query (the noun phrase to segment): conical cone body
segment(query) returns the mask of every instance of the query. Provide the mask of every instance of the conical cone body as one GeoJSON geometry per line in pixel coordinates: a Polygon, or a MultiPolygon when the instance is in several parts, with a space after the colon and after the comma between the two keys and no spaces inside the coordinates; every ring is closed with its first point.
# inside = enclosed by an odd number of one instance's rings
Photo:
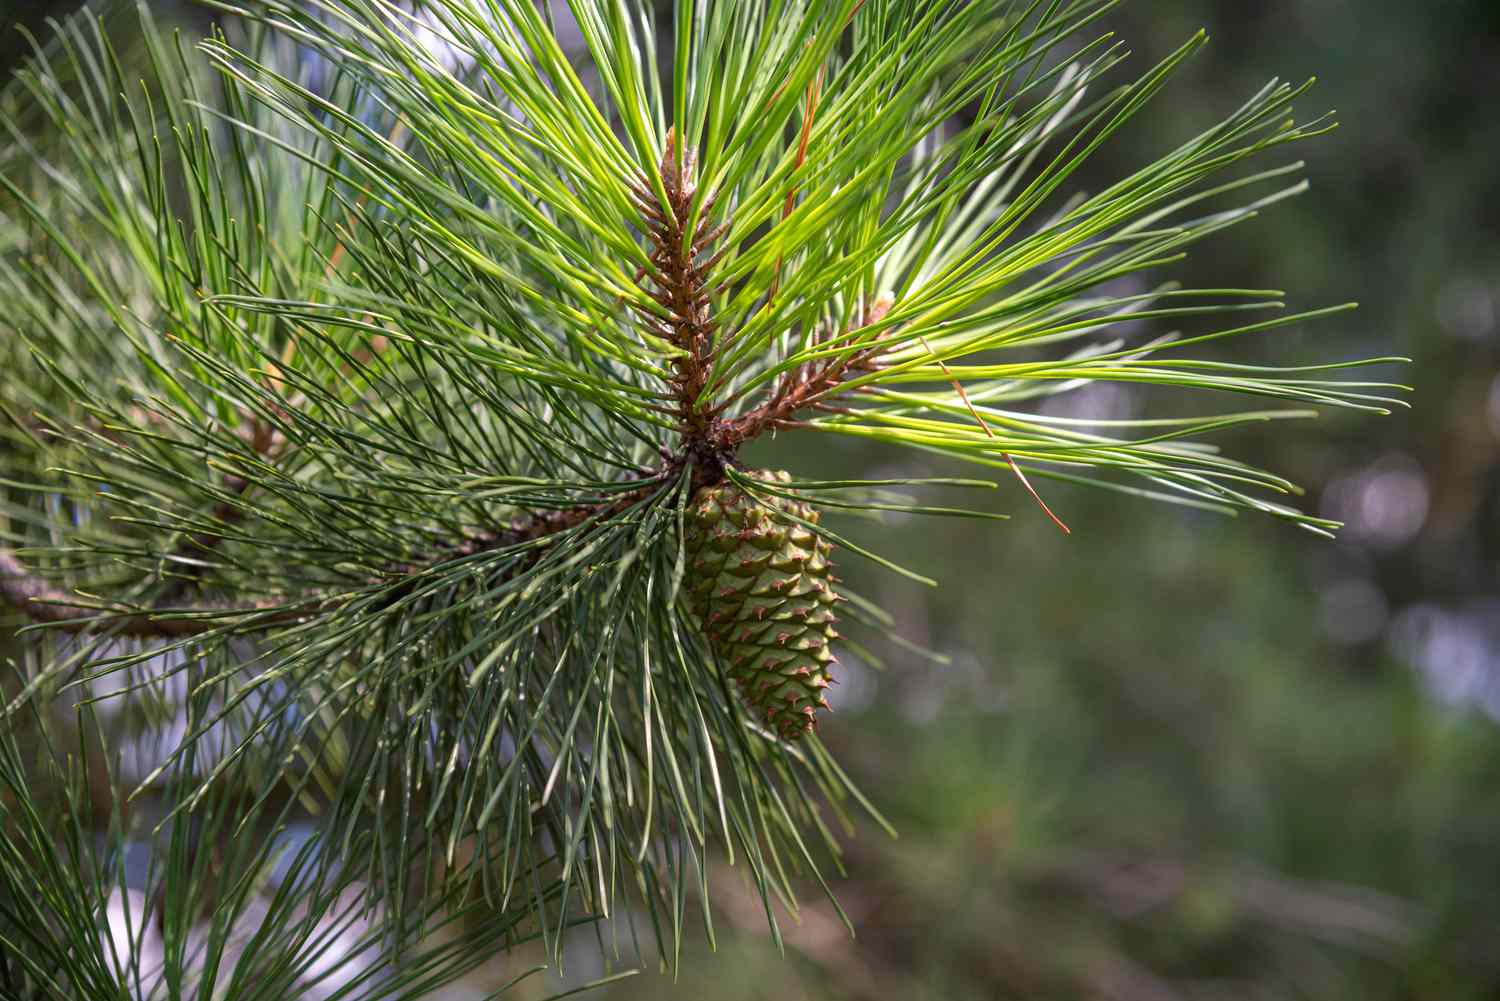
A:
{"type": "MultiPolygon", "coordinates": [[[[829,644],[836,636],[834,606],[839,599],[834,591],[829,544],[794,519],[816,524],[819,513],[805,502],[771,495],[753,496],[729,481],[699,490],[687,513],[687,547],[691,604],[710,643],[747,699],[769,726],[784,739],[796,739],[816,726],[817,710],[828,706],[824,698],[834,660],[829,644]]],[[[786,472],[760,472],[756,477],[774,485],[790,481],[786,472]]]]}

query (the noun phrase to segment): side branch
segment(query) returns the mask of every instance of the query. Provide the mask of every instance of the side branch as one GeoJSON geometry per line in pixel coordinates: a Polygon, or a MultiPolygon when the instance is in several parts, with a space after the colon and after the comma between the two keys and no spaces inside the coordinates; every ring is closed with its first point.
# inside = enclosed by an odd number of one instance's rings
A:
{"type": "MultiPolygon", "coordinates": [[[[262,630],[292,623],[334,608],[348,600],[346,595],[310,595],[296,602],[259,605],[204,605],[115,613],[56,588],[28,569],[8,551],[0,547],[0,605],[8,605],[34,621],[73,634],[109,630],[118,635],[138,638],[179,639],[224,629],[226,619],[243,618],[247,629],[262,630]]],[[[660,478],[656,478],[607,502],[535,513],[515,520],[502,529],[481,533],[423,559],[393,566],[369,582],[372,587],[388,587],[391,600],[397,600],[414,588],[419,575],[451,561],[536,541],[582,526],[592,520],[605,520],[648,497],[660,478]]]]}
{"type": "MultiPolygon", "coordinates": [[[[877,369],[885,345],[883,336],[873,344],[819,365],[808,364],[799,367],[782,378],[766,402],[732,420],[724,422],[719,432],[725,445],[731,450],[767,431],[792,426],[797,413],[809,408],[826,406],[824,401],[837,390],[841,383],[852,375],[877,369]]],[[[859,326],[864,327],[880,322],[892,308],[893,300],[882,295],[863,311],[859,326]]]]}
{"type": "MultiPolygon", "coordinates": [[[[162,617],[146,612],[108,617],[106,623],[79,618],[81,610],[95,607],[82,605],[76,597],[54,588],[28,570],[8,551],[0,548],[0,600],[21,612],[35,622],[51,624],[64,632],[75,633],[91,631],[105,624],[119,635],[135,637],[176,638],[200,634],[216,625],[201,618],[180,618],[162,617]]],[[[199,609],[199,614],[211,609],[199,609]]]]}

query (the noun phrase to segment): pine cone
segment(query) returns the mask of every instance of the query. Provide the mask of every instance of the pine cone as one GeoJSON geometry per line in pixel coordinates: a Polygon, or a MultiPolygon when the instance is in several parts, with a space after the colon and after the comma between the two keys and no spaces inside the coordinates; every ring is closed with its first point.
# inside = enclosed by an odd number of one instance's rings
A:
{"type": "MultiPolygon", "coordinates": [[[[822,691],[831,683],[829,672],[834,660],[829,643],[837,636],[833,606],[839,599],[833,588],[828,543],[786,515],[816,524],[819,512],[804,502],[782,497],[758,498],[726,482],[699,490],[688,512],[687,539],[690,602],[710,643],[749,702],[763,713],[766,724],[784,739],[794,740],[816,727],[816,709],[828,707],[822,691]]],[[[790,481],[786,472],[760,472],[752,475],[771,484],[790,481]]]]}

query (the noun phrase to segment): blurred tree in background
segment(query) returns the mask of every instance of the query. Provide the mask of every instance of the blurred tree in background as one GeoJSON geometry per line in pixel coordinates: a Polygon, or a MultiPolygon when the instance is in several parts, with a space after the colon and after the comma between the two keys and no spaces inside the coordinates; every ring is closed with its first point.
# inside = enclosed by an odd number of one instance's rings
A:
{"type": "MultiPolygon", "coordinates": [[[[943,521],[889,533],[888,556],[944,578],[936,593],[850,565],[850,581],[901,615],[900,633],[954,658],[939,668],[883,648],[886,669],[851,663],[824,736],[902,834],[891,841],[872,828],[857,833],[838,894],[859,931],[852,941],[831,914],[811,905],[778,959],[752,892],[723,877],[721,954],[687,963],[677,983],[648,976],[612,989],[619,998],[1105,998],[1133,1001],[1222,998],[1479,999],[1500,993],[1500,350],[1500,116],[1500,8],[1490,0],[1396,2],[1165,0],[1125,5],[1111,17],[1147,66],[1202,25],[1217,39],[1163,95],[1174,116],[1155,115],[1111,140],[1080,185],[1116,177],[1228,112],[1267,77],[1321,76],[1314,103],[1338,108],[1342,129],[1303,150],[1313,191],[1194,255],[1185,278],[1287,289],[1293,307],[1359,299],[1362,310],[1307,326],[1300,335],[1323,356],[1410,355],[1414,411],[1380,422],[1334,414],[1291,435],[1232,434],[1234,451],[1310,487],[1309,508],[1350,523],[1339,542],[1319,542],[1274,521],[1222,519],[1054,485],[1047,497],[1074,529],[1063,538],[1037,514],[996,529],[943,521]]],[[[831,475],[939,473],[850,445],[833,460],[779,440],[777,463],[831,475]]],[[[1070,416],[1123,417],[1150,411],[1151,395],[1106,386],[1071,404],[1070,416]]],[[[37,25],[42,5],[6,17],[37,25]]]]}

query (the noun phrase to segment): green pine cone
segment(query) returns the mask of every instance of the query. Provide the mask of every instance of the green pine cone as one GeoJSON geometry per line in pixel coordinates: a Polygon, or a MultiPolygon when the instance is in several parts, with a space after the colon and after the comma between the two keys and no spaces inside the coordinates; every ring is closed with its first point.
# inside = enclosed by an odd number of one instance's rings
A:
{"type": "MultiPolygon", "coordinates": [[[[762,713],[768,726],[785,739],[794,740],[816,727],[818,709],[828,707],[823,690],[830,686],[836,602],[828,543],[786,515],[816,524],[819,513],[804,502],[782,497],[756,498],[729,482],[699,490],[688,510],[686,537],[690,602],[715,653],[722,659],[747,700],[762,713]]],[[[789,482],[787,472],[760,472],[752,475],[771,484],[789,482]]]]}

